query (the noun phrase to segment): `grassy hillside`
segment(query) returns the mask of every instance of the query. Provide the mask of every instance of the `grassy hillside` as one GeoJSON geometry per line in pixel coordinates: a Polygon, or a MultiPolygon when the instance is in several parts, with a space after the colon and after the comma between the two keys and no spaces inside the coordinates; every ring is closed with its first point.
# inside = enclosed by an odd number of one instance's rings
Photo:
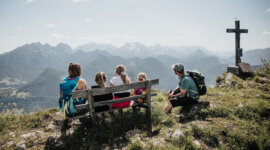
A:
{"type": "Polygon", "coordinates": [[[270,149],[270,89],[270,65],[265,63],[263,68],[256,71],[255,75],[244,80],[230,74],[225,73],[223,77],[217,77],[218,87],[208,89],[208,94],[200,98],[200,103],[196,105],[174,108],[171,114],[164,114],[162,110],[166,103],[166,93],[158,92],[158,96],[153,99],[152,118],[153,132],[151,135],[147,134],[144,109],[137,113],[133,113],[132,109],[125,110],[123,115],[117,113],[113,116],[107,114],[104,116],[99,116],[97,126],[91,126],[87,119],[81,122],[77,120],[72,121],[72,127],[68,130],[66,135],[61,135],[60,128],[58,120],[63,117],[58,109],[54,108],[30,114],[22,115],[17,115],[15,110],[8,110],[0,114],[0,147],[3,149],[15,149],[21,147],[25,147],[31,149],[38,149],[42,148],[49,149],[270,149]]]}

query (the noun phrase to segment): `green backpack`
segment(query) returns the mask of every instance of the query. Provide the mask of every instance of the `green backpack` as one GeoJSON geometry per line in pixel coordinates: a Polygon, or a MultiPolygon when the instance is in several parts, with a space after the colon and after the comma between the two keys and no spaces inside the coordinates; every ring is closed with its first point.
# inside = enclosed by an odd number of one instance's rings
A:
{"type": "Polygon", "coordinates": [[[199,72],[197,71],[186,71],[186,75],[190,76],[195,82],[197,86],[199,95],[205,95],[207,92],[207,90],[204,79],[206,78],[199,72]]]}

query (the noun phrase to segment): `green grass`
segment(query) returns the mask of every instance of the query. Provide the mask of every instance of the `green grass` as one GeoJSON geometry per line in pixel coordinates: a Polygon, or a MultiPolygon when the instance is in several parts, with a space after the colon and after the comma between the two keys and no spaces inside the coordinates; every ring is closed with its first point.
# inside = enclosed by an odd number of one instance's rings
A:
{"type": "MultiPolygon", "coordinates": [[[[44,130],[44,129],[52,119],[52,114],[58,111],[58,109],[56,108],[52,108],[48,110],[45,110],[29,114],[18,114],[16,110],[17,109],[7,110],[4,112],[0,112],[0,143],[4,144],[11,139],[15,141],[20,140],[19,134],[30,132],[30,131],[39,129],[40,130],[44,130]],[[12,132],[16,134],[14,138],[8,134],[12,132]]],[[[26,144],[27,147],[33,147],[30,145],[34,142],[28,139],[24,139],[27,141],[26,144]]],[[[13,145],[11,149],[15,149],[19,147],[17,147],[13,145]]]]}
{"type": "Polygon", "coordinates": [[[219,139],[218,141],[219,133],[217,130],[216,132],[214,128],[204,128],[202,129],[196,125],[193,125],[192,128],[193,135],[195,138],[203,140],[205,143],[206,144],[213,147],[217,147],[219,144],[219,139]]]}
{"type": "MultiPolygon", "coordinates": [[[[105,118],[99,117],[97,126],[91,126],[89,120],[77,125],[73,125],[74,133],[61,137],[66,144],[66,148],[71,149],[104,149],[123,148],[136,150],[145,149],[163,150],[174,149],[266,149],[270,147],[270,97],[269,93],[270,89],[270,67],[266,62],[264,68],[257,70],[253,77],[250,77],[245,80],[235,76],[230,80],[234,85],[225,83],[225,77],[228,73],[224,73],[224,77],[218,77],[217,81],[224,86],[217,88],[209,88],[207,95],[200,97],[200,104],[189,106],[174,108],[171,114],[164,114],[162,111],[167,102],[167,97],[166,93],[157,91],[159,96],[154,97],[152,101],[152,117],[153,135],[147,134],[147,122],[144,108],[137,113],[133,113],[132,109],[125,109],[123,115],[116,112],[114,116],[106,113],[105,118]],[[176,129],[180,129],[185,136],[174,140],[169,137],[176,129]],[[194,140],[199,141],[200,147],[194,143],[194,140]],[[159,141],[162,145],[155,145],[155,141],[159,141]],[[126,133],[135,133],[130,136],[126,133]]],[[[0,144],[4,144],[10,139],[9,132],[15,132],[17,137],[23,133],[33,130],[42,130],[51,121],[58,109],[55,108],[30,114],[19,115],[13,110],[7,110],[0,114],[0,144]]],[[[26,143],[27,148],[34,149],[32,145],[36,145],[35,141],[30,140],[26,143]]],[[[45,148],[40,143],[38,148],[45,148]]],[[[10,148],[17,148],[14,145],[10,148]]],[[[52,148],[58,149],[57,146],[52,148]]]]}
{"type": "Polygon", "coordinates": [[[22,130],[26,129],[30,129],[43,127],[43,123],[48,121],[48,120],[52,118],[52,116],[51,114],[58,111],[58,109],[54,108],[50,108],[52,109],[36,112],[37,113],[24,114],[18,115],[14,114],[14,110],[16,110],[17,109],[11,110],[7,110],[6,112],[2,112],[0,115],[0,125],[1,123],[0,131],[10,130],[14,128],[22,130]]]}

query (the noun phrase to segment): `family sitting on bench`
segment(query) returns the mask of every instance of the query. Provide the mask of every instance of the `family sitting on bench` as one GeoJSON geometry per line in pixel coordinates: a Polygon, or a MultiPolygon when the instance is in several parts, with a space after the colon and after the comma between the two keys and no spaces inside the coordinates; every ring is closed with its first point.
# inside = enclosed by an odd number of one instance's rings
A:
{"type": "MultiPolygon", "coordinates": [[[[71,98],[71,93],[74,91],[79,90],[83,90],[87,89],[86,81],[84,79],[80,78],[81,73],[81,69],[80,64],[76,63],[70,63],[69,65],[68,72],[69,76],[62,80],[60,84],[60,94],[59,105],[61,109],[65,114],[65,118],[67,119],[71,117],[78,112],[76,111],[75,106],[75,105],[82,104],[86,103],[87,97],[83,98],[73,99],[73,103],[67,100],[71,98]]],[[[124,65],[118,65],[116,68],[115,75],[110,81],[110,86],[117,86],[131,83],[130,79],[126,73],[126,69],[124,65]]],[[[94,101],[96,102],[109,100],[122,98],[130,96],[130,92],[131,91],[128,90],[124,91],[112,93],[101,95],[93,96],[94,101]]],[[[131,101],[126,101],[128,102],[123,102],[112,104],[111,106],[107,105],[96,107],[95,108],[95,112],[100,112],[108,110],[112,108],[120,108],[129,107],[131,103],[131,101]]],[[[106,87],[107,77],[105,73],[103,72],[98,72],[95,76],[95,81],[97,85],[91,86],[91,88],[102,88],[106,87]]],[[[146,88],[144,87],[140,87],[142,88],[134,89],[133,95],[140,95],[145,94],[146,88]]],[[[146,74],[144,73],[139,73],[138,76],[138,82],[145,81],[146,79],[146,74]]],[[[140,99],[136,101],[133,102],[136,103],[141,103],[146,102],[140,99]]]]}
{"type": "MultiPolygon", "coordinates": [[[[184,72],[184,66],[178,63],[172,66],[172,68],[175,73],[179,78],[179,86],[175,90],[171,90],[168,94],[168,103],[164,110],[165,113],[170,113],[173,107],[180,106],[197,103],[200,95],[204,95],[206,92],[206,87],[204,81],[204,77],[201,73],[192,71],[187,71],[187,73],[184,72]]],[[[75,105],[82,104],[86,103],[87,98],[89,97],[72,99],[71,95],[73,91],[79,90],[83,90],[87,89],[86,81],[80,78],[81,72],[81,68],[79,64],[75,63],[70,63],[69,65],[68,72],[69,76],[64,79],[60,84],[60,94],[59,105],[61,109],[65,114],[66,119],[71,117],[78,112],[75,108],[75,105]]],[[[130,79],[126,73],[126,69],[124,65],[118,65],[115,71],[115,75],[110,81],[110,86],[118,86],[127,84],[131,83],[130,79]]],[[[122,98],[126,97],[130,97],[130,90],[125,90],[127,91],[122,91],[100,95],[93,96],[94,102],[96,102],[122,98]]],[[[102,112],[111,109],[113,109],[129,107],[131,103],[131,100],[122,102],[114,103],[110,105],[106,105],[95,107],[95,112],[102,112]]],[[[96,85],[90,88],[104,88],[106,84],[107,80],[107,75],[103,72],[97,72],[95,78],[96,85]]],[[[133,96],[138,95],[146,95],[146,87],[141,87],[133,90],[133,96]]],[[[146,81],[146,73],[139,73],[137,78],[137,82],[141,82],[146,81]]],[[[141,98],[141,99],[136,100],[132,103],[146,103],[145,99],[141,98]]]]}

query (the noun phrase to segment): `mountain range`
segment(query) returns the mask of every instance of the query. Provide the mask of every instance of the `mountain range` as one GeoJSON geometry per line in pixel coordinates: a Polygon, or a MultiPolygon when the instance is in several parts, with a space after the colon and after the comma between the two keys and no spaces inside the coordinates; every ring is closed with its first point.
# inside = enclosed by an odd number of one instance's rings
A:
{"type": "MultiPolygon", "coordinates": [[[[244,51],[243,57],[241,57],[242,62],[247,62],[253,66],[255,67],[258,66],[262,65],[262,59],[265,59],[268,63],[270,60],[270,48],[266,48],[264,49],[256,49],[252,50],[244,51]]],[[[235,65],[235,56],[231,56],[228,58],[220,58],[220,61],[223,63],[231,65],[235,65]]]]}
{"type": "Polygon", "coordinates": [[[109,52],[110,54],[126,58],[139,57],[145,58],[148,57],[156,57],[160,55],[177,56],[177,58],[184,58],[191,54],[199,49],[203,51],[207,54],[213,54],[206,49],[202,47],[196,46],[180,46],[174,47],[162,46],[158,44],[151,46],[147,46],[143,44],[136,42],[134,43],[127,43],[120,47],[117,47],[113,45],[109,44],[105,44],[89,43],[84,45],[78,46],[78,47],[74,49],[74,51],[78,51],[89,52],[98,50],[105,51],[109,52]]]}
{"type": "MultiPolygon", "coordinates": [[[[61,43],[56,46],[51,46],[47,44],[38,43],[26,44],[11,51],[0,55],[0,103],[6,104],[12,102],[16,102],[19,107],[23,108],[27,113],[42,108],[57,106],[57,101],[59,93],[59,81],[66,76],[69,63],[74,62],[80,63],[82,68],[82,76],[87,82],[88,87],[95,84],[94,79],[95,73],[101,71],[106,72],[109,81],[115,74],[115,67],[120,64],[126,65],[127,73],[133,82],[136,82],[136,77],[139,72],[145,72],[149,79],[160,78],[160,84],[154,87],[164,91],[175,88],[178,81],[171,68],[172,65],[178,62],[184,64],[186,70],[197,70],[203,73],[205,76],[207,86],[214,85],[216,77],[226,71],[226,68],[230,62],[235,62],[231,58],[227,59],[222,59],[215,56],[202,47],[167,47],[158,45],[152,46],[146,46],[140,43],[127,43],[121,47],[117,47],[107,44],[100,44],[92,43],[72,49],[67,44],[61,43]],[[7,94],[3,94],[8,89],[13,89],[7,94]]],[[[254,50],[245,52],[243,59],[253,65],[261,65],[258,60],[263,56],[268,62],[270,59],[270,48],[262,50],[254,50]]],[[[107,85],[110,84],[108,80],[107,85]]]]}

